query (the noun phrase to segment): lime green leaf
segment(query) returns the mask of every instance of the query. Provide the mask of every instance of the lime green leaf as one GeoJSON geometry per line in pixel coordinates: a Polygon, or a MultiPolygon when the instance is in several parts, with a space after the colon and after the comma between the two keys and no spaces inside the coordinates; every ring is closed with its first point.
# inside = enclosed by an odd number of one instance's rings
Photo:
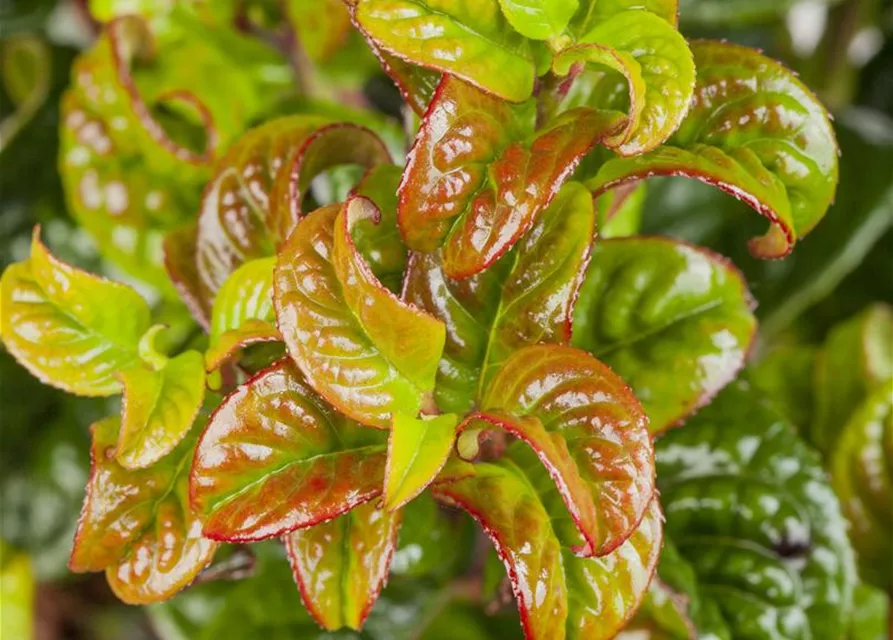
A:
{"type": "Polygon", "coordinates": [[[394,511],[413,499],[427,487],[441,470],[452,449],[456,434],[456,429],[459,419],[455,414],[448,414],[415,418],[401,413],[397,413],[392,416],[384,494],[385,508],[389,511],[394,511]]]}
{"type": "Polygon", "coordinates": [[[368,264],[359,253],[352,237],[352,229],[363,220],[378,221],[379,212],[369,199],[355,196],[342,206],[332,205],[318,210],[301,222],[280,253],[274,277],[274,299],[279,327],[291,355],[315,390],[340,411],[361,423],[382,428],[389,427],[391,413],[400,412],[415,415],[424,404],[430,404],[437,366],[444,345],[444,327],[441,322],[402,301],[377,281],[368,264]]]}
{"type": "Polygon", "coordinates": [[[395,550],[401,514],[385,512],[372,503],[366,503],[330,521],[292,532],[284,537],[291,567],[305,605],[316,620],[325,629],[333,631],[343,627],[361,629],[387,579],[392,556],[395,550]]]}
{"type": "Polygon", "coordinates": [[[599,238],[606,239],[636,235],[640,228],[640,224],[646,196],[646,185],[644,182],[628,183],[607,191],[594,200],[597,212],[597,223],[596,227],[599,238]]]}
{"type": "Polygon", "coordinates": [[[656,238],[622,238],[597,243],[575,310],[573,343],[601,358],[630,384],[648,413],[652,433],[659,433],[674,425],[708,401],[733,378],[743,365],[756,329],[752,300],[740,273],[721,256],[682,243],[656,238]]]}
{"type": "Polygon", "coordinates": [[[201,536],[201,522],[190,508],[188,496],[188,472],[195,442],[194,438],[185,439],[174,452],[147,469],[126,470],[110,454],[116,446],[120,424],[116,417],[94,424],[91,457],[93,466],[69,564],[72,572],[105,571],[110,587],[121,600],[133,604],[146,604],[166,599],[190,583],[210,561],[218,544],[201,536]]]}
{"type": "Polygon", "coordinates": [[[36,588],[30,559],[27,554],[16,551],[5,542],[0,539],[0,609],[3,613],[0,617],[0,637],[27,640],[32,639],[35,616],[35,608],[34,604],[36,588]]]}
{"type": "Polygon", "coordinates": [[[770,220],[772,226],[767,234],[750,242],[751,253],[758,257],[783,257],[789,253],[797,239],[808,233],[824,215],[833,199],[838,175],[837,146],[827,113],[817,100],[793,74],[779,64],[750,49],[722,42],[696,41],[692,45],[698,76],[692,105],[683,123],[665,146],[639,157],[614,159],[607,161],[588,184],[596,194],[621,183],[654,175],[682,175],[714,185],[742,200],[770,220]]]}
{"type": "Polygon", "coordinates": [[[662,18],[675,27],[678,21],[679,0],[584,0],[583,7],[573,18],[570,29],[575,35],[579,36],[587,33],[601,22],[623,11],[634,9],[644,9],[662,18]]]}
{"type": "Polygon", "coordinates": [[[497,0],[481,0],[472,4],[459,0],[352,0],[358,25],[377,47],[405,61],[454,75],[506,100],[520,102],[532,96],[536,68],[528,40],[513,30],[502,14],[497,0]]]}
{"type": "Polygon", "coordinates": [[[528,38],[539,40],[548,40],[561,35],[564,31],[578,6],[578,0],[498,0],[502,11],[511,26],[519,33],[528,38]]]}
{"type": "Polygon", "coordinates": [[[5,346],[16,359],[41,381],[78,395],[103,396],[120,392],[122,387],[117,375],[138,362],[137,343],[150,326],[150,312],[147,303],[131,288],[84,272],[55,258],[39,240],[39,229],[34,230],[30,259],[7,267],[2,279],[2,335],[5,346]]]}

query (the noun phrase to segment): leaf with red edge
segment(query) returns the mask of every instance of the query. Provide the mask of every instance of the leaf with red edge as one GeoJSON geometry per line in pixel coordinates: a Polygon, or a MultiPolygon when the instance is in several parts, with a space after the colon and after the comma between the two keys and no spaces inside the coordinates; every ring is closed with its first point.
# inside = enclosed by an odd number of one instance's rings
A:
{"type": "Polygon", "coordinates": [[[170,231],[165,235],[163,243],[163,264],[168,277],[192,316],[204,330],[210,332],[211,301],[201,295],[201,287],[197,269],[196,255],[197,243],[197,224],[194,222],[170,231]]]}
{"type": "Polygon", "coordinates": [[[386,74],[393,80],[405,101],[416,114],[421,116],[425,113],[441,79],[441,74],[406,62],[399,58],[381,50],[370,42],[372,49],[386,74]]]}
{"type": "Polygon", "coordinates": [[[331,519],[381,494],[384,477],[386,444],[380,431],[362,428],[334,411],[312,390],[292,363],[282,361],[261,372],[230,394],[212,416],[199,441],[190,477],[190,489],[193,506],[202,517],[205,535],[213,539],[232,541],[254,541],[279,535],[331,519]]]}
{"type": "Polygon", "coordinates": [[[415,415],[423,405],[430,405],[437,365],[443,349],[445,328],[441,322],[402,301],[380,284],[353,242],[352,231],[360,221],[378,221],[378,211],[371,201],[362,197],[353,197],[344,206],[332,205],[318,210],[303,220],[281,251],[274,277],[274,299],[279,327],[291,356],[301,369],[310,385],[341,412],[366,425],[386,428],[394,411],[415,415]]]}
{"type": "Polygon", "coordinates": [[[445,76],[438,88],[412,149],[399,191],[398,220],[405,242],[411,249],[430,253],[443,246],[443,270],[452,278],[468,277],[486,269],[508,251],[535,222],[569,176],[582,156],[598,141],[615,133],[623,118],[617,113],[602,113],[587,109],[568,111],[539,130],[535,130],[535,105],[531,102],[512,106],[453,77],[445,76]]]}
{"type": "Polygon", "coordinates": [[[389,513],[368,502],[328,522],[295,531],[284,536],[289,561],[303,601],[308,610],[322,627],[331,631],[344,627],[360,630],[364,623],[388,577],[391,559],[395,550],[401,517],[401,512],[389,513]]]}
{"type": "Polygon", "coordinates": [[[126,470],[113,457],[119,430],[119,419],[110,418],[93,425],[92,471],[68,566],[74,572],[105,571],[108,582],[118,597],[131,604],[145,604],[167,599],[189,584],[210,561],[218,544],[201,536],[201,521],[190,509],[188,498],[188,468],[193,454],[194,438],[187,438],[167,457],[147,469],[126,470]]]}
{"type": "Polygon", "coordinates": [[[508,358],[488,386],[481,402],[478,417],[504,429],[527,443],[540,459],[556,483],[559,492],[585,541],[578,551],[584,555],[604,555],[618,547],[634,531],[646,510],[654,492],[654,453],[644,411],[624,381],[588,353],[569,347],[553,345],[538,345],[521,349],[508,358]]]}
{"type": "Polygon", "coordinates": [[[596,195],[616,185],[654,175],[683,175],[716,186],[748,204],[772,222],[767,235],[750,240],[750,250],[756,257],[781,258],[789,253],[797,239],[808,233],[824,215],[833,199],[838,175],[837,145],[827,113],[815,97],[790,71],[754,50],[724,42],[695,41],[691,44],[697,70],[697,80],[692,105],[685,120],[665,146],[639,157],[610,159],[588,184],[596,195]]]}
{"type": "Polygon", "coordinates": [[[595,215],[590,194],[579,183],[568,183],[531,229],[507,255],[486,271],[462,280],[454,280],[445,275],[436,255],[416,253],[411,258],[404,282],[404,299],[427,311],[442,321],[446,327],[447,338],[438,373],[435,398],[441,410],[462,413],[468,411],[480,396],[487,382],[506,358],[519,347],[542,341],[565,342],[570,339],[572,309],[588,259],[594,231],[595,215]]]}

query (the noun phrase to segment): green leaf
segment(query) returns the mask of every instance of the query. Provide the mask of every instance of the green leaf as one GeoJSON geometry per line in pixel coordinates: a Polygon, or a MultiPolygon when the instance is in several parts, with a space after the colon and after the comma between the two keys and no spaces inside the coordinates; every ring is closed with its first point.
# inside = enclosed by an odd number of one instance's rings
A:
{"type": "Polygon", "coordinates": [[[891,377],[865,399],[849,420],[831,453],[831,472],[833,485],[841,501],[844,513],[851,523],[850,536],[858,556],[861,574],[866,581],[893,595],[893,377],[891,377]]]}
{"type": "Polygon", "coordinates": [[[808,439],[815,404],[814,373],[818,350],[814,346],[783,344],[772,348],[758,363],[748,366],[748,378],[755,388],[772,400],[775,407],[781,413],[808,439]]]}
{"type": "Polygon", "coordinates": [[[378,58],[383,69],[396,85],[404,100],[419,117],[424,115],[441,79],[441,73],[408,63],[400,58],[380,50],[373,42],[368,42],[373,51],[378,58]]]}
{"type": "Polygon", "coordinates": [[[856,588],[854,595],[854,608],[848,638],[852,640],[883,640],[888,637],[887,630],[889,615],[888,611],[891,605],[886,593],[863,584],[859,584],[856,588]]]}
{"type": "Polygon", "coordinates": [[[601,358],[629,383],[649,414],[651,433],[659,433],[678,423],[709,400],[733,378],[743,365],[756,328],[750,295],[740,274],[722,256],[668,239],[640,237],[615,239],[597,243],[575,310],[573,343],[601,358]]]}
{"type": "Polygon", "coordinates": [[[571,30],[578,36],[587,33],[601,22],[623,11],[634,9],[643,9],[662,18],[675,27],[678,21],[679,0],[584,0],[584,8],[577,12],[571,23],[571,30]]]}
{"type": "Polygon", "coordinates": [[[499,366],[516,348],[542,341],[563,342],[569,341],[572,309],[592,243],[594,216],[590,194],[579,183],[569,183],[515,248],[488,270],[464,280],[454,280],[448,277],[434,254],[413,254],[404,281],[404,299],[442,320],[446,327],[447,338],[438,373],[435,399],[442,410],[463,413],[470,410],[499,366]]]}
{"type": "Polygon", "coordinates": [[[204,535],[212,539],[232,541],[255,541],[324,522],[380,495],[384,479],[386,445],[380,432],[362,428],[334,411],[306,384],[294,365],[283,361],[261,372],[230,394],[213,415],[198,444],[190,480],[191,501],[202,518],[204,535]]]}
{"type": "Polygon", "coordinates": [[[532,226],[557,193],[580,159],[597,141],[611,135],[620,122],[618,114],[599,113],[592,110],[570,110],[537,131],[534,127],[535,105],[531,102],[520,105],[510,105],[450,76],[445,76],[427,113],[410,155],[399,192],[398,220],[404,241],[413,250],[430,253],[443,246],[442,262],[445,273],[453,278],[464,278],[483,271],[508,251],[532,226]]]}
{"type": "Polygon", "coordinates": [[[16,551],[4,541],[0,539],[0,608],[4,612],[0,622],[0,635],[4,638],[15,638],[28,639],[33,638],[33,631],[35,616],[35,581],[32,571],[31,560],[27,554],[16,551]]]}
{"type": "Polygon", "coordinates": [[[549,40],[562,35],[578,6],[578,0],[499,0],[499,4],[505,17],[514,30],[526,37],[537,40],[549,40]]]}
{"type": "Polygon", "coordinates": [[[646,184],[642,182],[625,184],[607,191],[594,200],[598,219],[596,226],[598,237],[604,239],[637,235],[639,230],[646,193],[646,184]]]}
{"type": "Polygon", "coordinates": [[[383,511],[371,503],[366,503],[333,520],[289,533],[284,539],[293,573],[305,605],[317,622],[325,629],[334,631],[342,627],[360,630],[387,579],[392,555],[395,549],[400,522],[400,513],[390,513],[383,511]]]}
{"type": "Polygon", "coordinates": [[[838,171],[837,147],[827,114],[812,94],[787,69],[753,50],[723,42],[697,41],[691,44],[698,75],[692,105],[683,123],[665,146],[639,157],[610,159],[588,184],[596,194],[622,183],[654,175],[682,175],[711,184],[737,197],[768,218],[773,225],[767,234],[750,242],[750,250],[757,257],[783,257],[789,253],[797,239],[807,234],[825,214],[834,196],[838,171]],[[739,123],[745,117],[748,125],[742,127],[739,123]]]}
{"type": "Polygon", "coordinates": [[[92,471],[69,563],[72,572],[105,571],[110,587],[121,600],[131,604],[145,604],[166,599],[190,583],[210,561],[218,544],[202,536],[200,521],[190,508],[188,496],[188,472],[193,453],[194,439],[185,440],[173,453],[147,469],[128,470],[119,465],[110,454],[116,445],[120,424],[118,418],[110,418],[93,425],[92,471]]]}
{"type": "Polygon", "coordinates": [[[666,518],[666,534],[698,576],[703,610],[717,610],[708,628],[702,616],[695,619],[700,634],[729,638],[811,638],[817,640],[841,638],[845,632],[855,579],[853,555],[846,536],[846,524],[816,454],[798,439],[796,432],[742,382],[729,387],[683,427],[665,434],[657,444],[658,484],[666,518]]]}
{"type": "Polygon", "coordinates": [[[463,567],[473,553],[471,541],[476,534],[476,527],[471,522],[455,520],[449,511],[439,506],[429,491],[421,494],[402,509],[402,521],[398,544],[391,563],[391,575],[395,578],[433,578],[441,580],[450,577],[463,567]]]}
{"type": "Polygon", "coordinates": [[[358,25],[375,46],[399,59],[456,76],[503,99],[516,102],[524,101],[532,95],[536,70],[533,55],[528,41],[513,30],[502,14],[498,0],[481,0],[472,4],[459,0],[352,0],[358,25]]]}
{"type": "Polygon", "coordinates": [[[297,36],[300,47],[310,60],[318,64],[330,58],[345,41],[351,29],[349,12],[341,0],[288,0],[284,5],[284,11],[297,36]]]}
{"type": "Polygon", "coordinates": [[[397,412],[392,418],[384,492],[384,504],[386,509],[392,512],[415,498],[431,483],[443,467],[453,447],[456,435],[456,427],[460,419],[454,414],[448,414],[416,418],[397,412]]]}
{"type": "Polygon", "coordinates": [[[315,390],[344,414],[366,425],[387,428],[394,411],[415,415],[423,405],[430,404],[437,365],[444,345],[444,327],[441,322],[399,299],[377,281],[368,264],[358,251],[351,234],[356,225],[363,220],[378,221],[379,212],[371,200],[355,196],[342,206],[333,205],[317,210],[300,224],[280,252],[274,278],[274,297],[279,327],[291,355],[315,390]]]}
{"type": "Polygon", "coordinates": [[[138,362],[137,345],[151,323],[148,304],[131,288],[81,271],[55,258],[40,241],[38,227],[33,234],[30,259],[7,267],[0,284],[2,295],[2,324],[0,328],[5,346],[16,359],[41,381],[78,395],[105,396],[120,392],[122,387],[117,375],[138,362]]]}

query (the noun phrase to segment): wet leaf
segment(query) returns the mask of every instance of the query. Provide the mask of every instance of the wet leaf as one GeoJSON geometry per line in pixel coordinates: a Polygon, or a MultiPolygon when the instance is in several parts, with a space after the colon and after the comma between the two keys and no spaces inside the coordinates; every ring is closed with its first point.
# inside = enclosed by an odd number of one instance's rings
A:
{"type": "Polygon", "coordinates": [[[676,424],[704,404],[733,379],[743,365],[756,329],[752,300],[740,273],[723,257],[689,245],[655,236],[607,240],[596,244],[575,311],[573,343],[602,359],[629,383],[649,414],[651,433],[659,433],[676,424]]]}
{"type": "Polygon", "coordinates": [[[470,409],[502,362],[517,348],[542,341],[565,342],[570,338],[572,308],[589,255],[594,229],[594,213],[589,193],[578,182],[566,185],[532,228],[507,255],[488,270],[464,280],[453,280],[445,274],[435,254],[414,254],[410,261],[404,283],[404,298],[442,321],[446,327],[446,343],[439,367],[435,397],[441,410],[463,413],[470,409]]]}
{"type": "Polygon", "coordinates": [[[201,521],[191,511],[188,500],[188,471],[195,439],[188,439],[166,458],[147,469],[128,470],[119,465],[111,455],[116,445],[120,423],[117,418],[108,418],[93,426],[92,470],[69,564],[74,572],[105,571],[110,587],[120,599],[130,604],[145,604],[166,599],[190,583],[210,561],[218,544],[201,536],[201,521]]]}
{"type": "Polygon", "coordinates": [[[290,354],[314,389],[341,412],[366,425],[386,428],[394,411],[415,415],[429,399],[444,341],[444,328],[441,322],[400,300],[377,281],[368,264],[358,251],[351,234],[360,221],[377,221],[379,213],[374,204],[366,198],[354,197],[343,206],[331,205],[314,212],[299,225],[280,253],[274,277],[274,298],[279,326],[290,354]]]}
{"type": "Polygon", "coordinates": [[[772,226],[767,234],[750,242],[750,250],[756,257],[777,258],[788,255],[797,239],[808,233],[824,215],[833,199],[838,175],[837,146],[827,113],[812,94],[786,68],[751,49],[721,42],[696,41],[691,44],[698,76],[692,105],[683,123],[664,147],[635,158],[618,158],[607,161],[588,184],[596,194],[621,183],[654,175],[682,175],[714,185],[745,202],[770,220],[772,226]],[[743,118],[747,119],[746,127],[738,124],[743,118]]]}
{"type": "Polygon", "coordinates": [[[399,413],[393,415],[390,433],[387,468],[385,476],[384,503],[387,511],[394,511],[413,499],[427,487],[439,473],[452,450],[456,435],[456,427],[459,421],[455,414],[446,414],[435,416],[427,416],[423,415],[418,418],[399,413]]]}
{"type": "Polygon", "coordinates": [[[137,345],[150,324],[149,306],[132,288],[82,271],[55,258],[39,240],[39,229],[34,230],[29,260],[8,266],[2,277],[2,335],[5,346],[16,359],[41,381],[78,395],[105,396],[120,392],[122,386],[116,375],[139,362],[137,345]]]}
{"type": "Polygon", "coordinates": [[[451,278],[464,278],[483,271],[508,251],[535,222],[557,193],[580,159],[597,141],[610,135],[620,123],[620,116],[587,110],[566,111],[538,131],[534,131],[535,108],[532,102],[511,106],[455,78],[446,76],[440,84],[411,151],[399,193],[398,220],[404,240],[411,249],[429,253],[443,246],[443,269],[451,278]]]}
{"type": "Polygon", "coordinates": [[[284,537],[291,567],[305,605],[322,628],[333,631],[343,627],[361,629],[387,579],[392,556],[395,550],[400,522],[400,512],[388,513],[372,503],[366,503],[330,521],[292,532],[284,537]]]}
{"type": "Polygon", "coordinates": [[[230,394],[213,415],[198,444],[190,481],[192,503],[202,517],[205,535],[213,539],[233,541],[253,541],[280,535],[329,520],[381,494],[384,478],[386,447],[383,435],[374,430],[364,429],[334,411],[309,387],[293,364],[283,361],[261,372],[230,394]]]}

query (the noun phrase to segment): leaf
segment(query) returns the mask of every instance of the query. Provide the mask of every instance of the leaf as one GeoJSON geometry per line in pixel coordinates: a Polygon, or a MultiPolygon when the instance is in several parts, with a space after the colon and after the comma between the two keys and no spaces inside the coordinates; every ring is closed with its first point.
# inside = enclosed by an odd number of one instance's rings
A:
{"type": "Polygon", "coordinates": [[[194,222],[172,230],[165,235],[163,242],[163,262],[166,273],[181,299],[194,319],[206,332],[210,332],[211,301],[202,296],[196,260],[197,224],[194,222]]]}
{"type": "MultiPolygon", "coordinates": [[[[605,142],[623,156],[636,156],[653,150],[666,141],[681,124],[687,113],[695,86],[695,67],[691,52],[683,36],[666,20],[647,11],[636,9],[619,12],[600,21],[573,46],[559,53],[553,62],[553,69],[560,75],[566,75],[573,63],[589,61],[620,72],[626,77],[629,95],[628,118],[623,130],[605,142]]],[[[597,108],[603,105],[591,104],[597,108]]]]}
{"type": "Polygon", "coordinates": [[[373,503],[367,503],[331,521],[292,532],[284,538],[292,570],[306,607],[322,628],[333,631],[345,626],[360,631],[387,578],[391,559],[395,549],[400,522],[400,513],[389,513],[378,508],[373,503]]]}
{"type": "Polygon", "coordinates": [[[543,129],[534,132],[534,104],[514,106],[487,95],[459,80],[446,75],[440,84],[411,151],[399,192],[398,220],[404,241],[413,250],[429,253],[443,246],[443,267],[446,274],[456,279],[471,276],[489,267],[504,254],[530,229],[572,172],[580,158],[599,140],[610,135],[619,123],[619,115],[599,113],[592,110],[572,110],[562,114],[543,129]]]}
{"type": "Polygon", "coordinates": [[[579,183],[569,183],[515,248],[488,270],[464,280],[453,280],[446,275],[435,254],[414,254],[410,260],[404,282],[403,298],[445,323],[447,339],[439,367],[435,397],[441,410],[466,413],[481,395],[488,381],[506,358],[517,348],[542,341],[565,342],[570,338],[572,308],[589,255],[594,231],[594,214],[590,194],[579,183]]]}
{"type": "Polygon", "coordinates": [[[210,561],[218,544],[201,536],[201,522],[188,506],[187,474],[195,440],[187,439],[171,454],[148,469],[128,470],[119,465],[110,454],[115,449],[120,423],[117,418],[110,418],[93,425],[92,470],[69,564],[73,572],[105,571],[110,587],[120,599],[131,604],[145,604],[166,599],[190,583],[210,561]]]}
{"type": "Polygon", "coordinates": [[[140,295],[131,288],[84,272],[55,258],[40,241],[38,228],[34,228],[30,259],[7,267],[2,279],[2,335],[5,346],[17,360],[41,381],[72,393],[88,396],[106,396],[120,392],[122,387],[115,375],[138,363],[137,344],[150,325],[150,308],[140,295]]]}
{"type": "Polygon", "coordinates": [[[311,61],[318,63],[325,61],[343,44],[351,28],[349,14],[343,2],[339,0],[288,0],[284,5],[284,11],[297,36],[301,48],[311,61]]]}
{"type": "Polygon", "coordinates": [[[387,511],[392,512],[406,504],[420,494],[434,479],[442,468],[452,450],[456,435],[456,429],[459,419],[454,413],[435,416],[421,416],[417,418],[400,413],[393,414],[389,441],[388,460],[385,475],[384,503],[387,511]]]}
{"type": "Polygon", "coordinates": [[[352,0],[355,22],[376,47],[402,60],[456,76],[503,99],[515,102],[524,101],[532,95],[536,70],[533,55],[528,41],[513,30],[501,12],[498,0],[481,0],[473,5],[457,0],[352,0]]]}
{"type": "Polygon", "coordinates": [[[643,9],[662,18],[675,27],[678,21],[679,5],[679,0],[586,0],[581,10],[573,18],[570,29],[578,37],[592,30],[596,25],[621,12],[632,9],[643,9]]]}
{"type": "Polygon", "coordinates": [[[274,299],[279,327],[292,358],[296,362],[311,386],[342,413],[366,425],[386,428],[394,411],[416,415],[431,394],[437,365],[444,345],[444,328],[441,322],[400,300],[378,282],[351,238],[352,229],[363,220],[375,222],[379,215],[377,208],[367,198],[355,197],[342,206],[333,205],[317,210],[301,223],[280,252],[274,278],[274,299]]]}
{"type": "Polygon", "coordinates": [[[124,390],[121,424],[115,458],[126,469],[144,468],[154,464],[171,452],[183,439],[192,426],[204,399],[205,384],[204,361],[201,353],[197,351],[187,351],[169,359],[159,370],[147,365],[133,366],[120,374],[124,390]]]}
{"type": "Polygon", "coordinates": [[[586,353],[572,348],[553,345],[539,345],[520,349],[509,357],[488,386],[475,416],[509,432],[529,445],[549,472],[585,543],[578,551],[583,555],[605,555],[621,545],[631,534],[645,513],[654,491],[653,451],[645,414],[625,383],[605,366],[586,353]]]}
{"type": "Polygon", "coordinates": [[[561,36],[578,6],[578,0],[498,0],[503,14],[514,30],[527,38],[539,40],[547,40],[561,36]]]}
{"type": "Polygon", "coordinates": [[[368,42],[370,47],[378,59],[384,71],[394,82],[404,100],[415,113],[420,116],[424,115],[441,79],[441,74],[406,62],[400,58],[380,50],[373,42],[368,42]]]}
{"type": "Polygon", "coordinates": [[[825,214],[834,196],[838,172],[837,147],[827,114],[812,94],[784,67],[750,49],[722,42],[697,41],[691,44],[698,75],[693,102],[686,118],[666,146],[639,157],[610,159],[587,184],[597,194],[625,182],[655,175],[681,175],[714,185],[748,204],[770,220],[772,226],[767,234],[750,242],[749,249],[756,257],[781,258],[789,253],[797,239],[808,233],[825,214]],[[744,118],[748,119],[746,127],[738,124],[744,118]]]}
{"type": "Polygon", "coordinates": [[[808,439],[814,411],[815,396],[814,381],[815,364],[818,350],[811,345],[784,344],[771,348],[759,362],[748,366],[748,379],[755,388],[772,401],[775,408],[797,427],[801,434],[808,439]]]}
{"type": "Polygon", "coordinates": [[[635,235],[639,232],[646,191],[644,182],[625,184],[604,193],[595,200],[598,221],[596,227],[599,238],[606,239],[635,235]]]}
{"type": "Polygon", "coordinates": [[[865,399],[849,420],[832,452],[830,469],[834,488],[840,498],[844,513],[851,523],[850,538],[857,552],[861,574],[865,580],[889,593],[893,593],[893,499],[893,376],[865,399]]]}
{"type": "Polygon", "coordinates": [[[224,361],[233,356],[236,351],[252,344],[281,340],[275,325],[275,314],[272,301],[272,283],[275,257],[253,259],[244,263],[230,275],[215,297],[211,315],[210,345],[205,355],[205,363],[209,371],[219,368],[224,361]]]}
{"type": "Polygon", "coordinates": [[[0,607],[4,612],[0,622],[0,636],[7,638],[33,638],[36,584],[33,573],[31,560],[27,554],[16,551],[4,541],[0,540],[0,607]]]}
{"type": "Polygon", "coordinates": [[[651,433],[659,433],[675,425],[707,402],[734,377],[742,367],[755,334],[756,324],[752,309],[754,305],[743,279],[731,263],[711,252],[667,239],[639,237],[603,241],[597,244],[575,310],[573,344],[592,353],[609,365],[630,384],[649,415],[651,433]]]}
{"type": "Polygon", "coordinates": [[[700,634],[712,633],[719,637],[832,639],[844,635],[855,578],[853,558],[840,509],[815,453],[798,438],[795,431],[742,382],[729,387],[683,427],[663,435],[657,446],[658,484],[666,518],[666,534],[693,569],[698,580],[703,607],[718,610],[713,622],[720,627],[707,629],[697,617],[700,634]]]}
{"type": "Polygon", "coordinates": [[[256,541],[324,522],[380,495],[384,479],[386,446],[379,432],[363,429],[332,410],[312,391],[292,364],[282,361],[256,375],[229,395],[213,415],[199,441],[190,478],[191,502],[202,518],[204,535],[212,539],[232,541],[256,541]]]}

